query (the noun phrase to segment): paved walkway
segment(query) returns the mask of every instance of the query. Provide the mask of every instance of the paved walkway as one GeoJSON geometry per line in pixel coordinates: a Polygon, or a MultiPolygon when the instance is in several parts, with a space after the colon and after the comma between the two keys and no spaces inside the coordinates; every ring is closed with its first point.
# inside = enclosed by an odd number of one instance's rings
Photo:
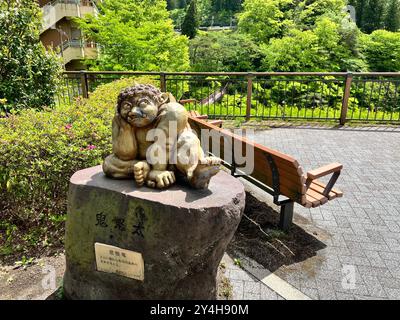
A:
{"type": "MultiPolygon", "coordinates": [[[[326,247],[317,251],[315,256],[288,266],[283,266],[273,272],[280,278],[311,299],[400,299],[400,130],[389,132],[379,130],[335,129],[278,128],[266,131],[259,131],[248,137],[259,143],[293,156],[298,160],[305,172],[331,162],[341,162],[344,168],[336,186],[344,192],[344,197],[330,202],[318,208],[307,209],[295,204],[295,223],[304,229],[309,225],[325,231],[328,235],[323,242],[326,247]]],[[[231,271],[228,275],[234,286],[234,298],[241,299],[255,298],[260,299],[280,299],[279,295],[264,288],[264,284],[251,276],[262,270],[262,265],[255,268],[247,268],[248,279],[241,273],[238,280],[236,271],[231,271]]],[[[252,263],[244,257],[244,261],[252,263]]],[[[230,266],[235,270],[236,266],[230,266]]]]}

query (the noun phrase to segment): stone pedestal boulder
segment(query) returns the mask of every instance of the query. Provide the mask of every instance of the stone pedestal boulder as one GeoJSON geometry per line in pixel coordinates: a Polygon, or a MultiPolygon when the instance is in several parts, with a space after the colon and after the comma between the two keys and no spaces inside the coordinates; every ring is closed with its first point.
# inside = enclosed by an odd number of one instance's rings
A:
{"type": "Polygon", "coordinates": [[[64,278],[64,293],[67,299],[216,299],[216,275],[219,263],[240,221],[245,206],[245,194],[243,186],[240,181],[222,171],[211,179],[208,190],[196,190],[178,184],[166,190],[157,190],[144,187],[138,189],[133,180],[114,180],[105,177],[100,165],[77,172],[71,177],[68,199],[68,213],[66,227],[66,270],[64,278]]]}

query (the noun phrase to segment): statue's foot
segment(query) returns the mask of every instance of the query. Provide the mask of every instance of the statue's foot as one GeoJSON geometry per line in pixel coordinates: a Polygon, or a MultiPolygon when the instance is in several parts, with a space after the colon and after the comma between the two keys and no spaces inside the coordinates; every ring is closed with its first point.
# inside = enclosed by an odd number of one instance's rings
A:
{"type": "Polygon", "coordinates": [[[197,189],[203,189],[207,188],[210,180],[213,176],[219,172],[220,168],[221,159],[214,157],[206,157],[201,159],[195,170],[191,179],[188,180],[191,186],[197,189]]]}
{"type": "Polygon", "coordinates": [[[146,183],[148,187],[161,189],[166,188],[174,184],[176,180],[175,175],[173,171],[161,170],[152,170],[148,176],[146,183]]]}
{"type": "Polygon", "coordinates": [[[138,186],[143,186],[150,171],[150,167],[148,163],[145,161],[140,161],[136,163],[133,168],[134,172],[134,177],[136,182],[138,186]]]}

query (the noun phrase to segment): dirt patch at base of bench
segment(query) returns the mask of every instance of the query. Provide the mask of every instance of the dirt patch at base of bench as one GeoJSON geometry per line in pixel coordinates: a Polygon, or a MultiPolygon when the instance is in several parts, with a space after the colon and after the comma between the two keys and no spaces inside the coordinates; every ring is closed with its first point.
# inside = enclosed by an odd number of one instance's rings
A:
{"type": "Polygon", "coordinates": [[[295,221],[288,233],[283,232],[277,228],[279,217],[279,213],[267,204],[259,200],[248,191],[246,194],[246,205],[243,217],[233,239],[228,248],[228,253],[234,254],[238,252],[254,260],[272,272],[284,265],[289,265],[303,261],[316,256],[318,251],[326,247],[324,243],[331,236],[324,230],[316,227],[310,222],[298,215],[295,215],[295,221]]]}

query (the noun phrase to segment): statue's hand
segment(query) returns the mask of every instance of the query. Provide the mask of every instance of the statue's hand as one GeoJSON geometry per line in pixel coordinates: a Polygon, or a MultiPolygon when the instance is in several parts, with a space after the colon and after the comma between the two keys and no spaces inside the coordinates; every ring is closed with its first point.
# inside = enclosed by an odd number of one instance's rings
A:
{"type": "Polygon", "coordinates": [[[128,122],[119,115],[117,115],[116,118],[116,120],[119,126],[123,129],[130,130],[132,127],[128,122]]]}
{"type": "Polygon", "coordinates": [[[149,178],[147,185],[151,187],[164,188],[171,186],[176,181],[175,177],[174,172],[170,171],[162,171],[154,170],[149,173],[148,179],[149,178]]]}
{"type": "Polygon", "coordinates": [[[134,172],[134,177],[136,182],[138,186],[140,186],[144,185],[145,181],[147,178],[150,171],[150,167],[148,163],[145,161],[140,161],[136,163],[133,168],[134,172]]]}

